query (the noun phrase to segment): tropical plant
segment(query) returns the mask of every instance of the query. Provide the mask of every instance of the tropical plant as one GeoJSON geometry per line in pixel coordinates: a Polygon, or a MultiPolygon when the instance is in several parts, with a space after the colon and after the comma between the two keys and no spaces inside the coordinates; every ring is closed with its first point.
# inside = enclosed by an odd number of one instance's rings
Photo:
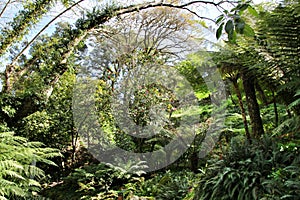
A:
{"type": "Polygon", "coordinates": [[[126,183],[132,183],[140,182],[142,178],[139,175],[144,174],[143,169],[143,163],[133,164],[129,162],[128,166],[120,167],[109,166],[102,164],[93,164],[76,169],[71,173],[67,177],[63,178],[63,182],[54,186],[48,186],[43,192],[43,196],[49,198],[54,198],[59,200],[70,199],[70,200],[75,199],[116,199],[119,192],[124,192],[126,183]]]}
{"type": "Polygon", "coordinates": [[[287,148],[291,145],[285,145],[278,141],[278,139],[273,139],[266,135],[263,139],[254,141],[251,145],[244,138],[243,140],[239,137],[234,138],[231,143],[230,149],[226,152],[221,160],[209,160],[210,164],[202,176],[196,194],[195,199],[229,199],[236,199],[240,200],[249,199],[267,199],[271,197],[274,199],[292,199],[296,198],[299,187],[299,173],[298,166],[300,161],[299,152],[299,142],[294,144],[292,148],[287,148]]]}
{"type": "Polygon", "coordinates": [[[43,170],[38,165],[44,164],[56,166],[56,165],[51,159],[61,155],[58,150],[50,148],[46,148],[42,146],[42,143],[38,142],[30,142],[25,138],[17,136],[14,136],[12,132],[4,132],[0,134],[0,199],[24,199],[29,198],[33,194],[41,189],[41,181],[45,178],[45,174],[43,170]]]}

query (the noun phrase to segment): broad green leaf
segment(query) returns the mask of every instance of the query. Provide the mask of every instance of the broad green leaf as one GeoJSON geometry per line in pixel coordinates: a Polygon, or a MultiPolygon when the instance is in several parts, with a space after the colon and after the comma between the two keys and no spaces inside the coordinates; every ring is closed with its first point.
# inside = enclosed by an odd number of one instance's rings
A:
{"type": "Polygon", "coordinates": [[[258,12],[251,6],[247,6],[249,7],[247,8],[249,12],[252,16],[257,17],[259,16],[258,12]]]}
{"type": "Polygon", "coordinates": [[[234,29],[234,25],[232,20],[228,20],[225,26],[225,32],[230,35],[233,33],[234,29]]]}
{"type": "Polygon", "coordinates": [[[252,196],[254,199],[258,199],[257,192],[258,188],[256,187],[255,186],[252,190],[252,196]]]}
{"type": "Polygon", "coordinates": [[[243,32],[245,36],[252,37],[256,36],[255,35],[255,33],[253,29],[247,24],[245,24],[243,32]]]}
{"type": "Polygon", "coordinates": [[[244,29],[245,25],[245,24],[244,20],[240,19],[235,25],[235,29],[237,33],[243,34],[244,29]]]}
{"type": "Polygon", "coordinates": [[[231,31],[233,32],[228,33],[228,37],[229,43],[235,44],[236,43],[237,35],[235,31],[231,31]]]}
{"type": "Polygon", "coordinates": [[[216,32],[216,38],[219,39],[221,37],[223,29],[224,23],[224,21],[219,27],[216,32]]]}

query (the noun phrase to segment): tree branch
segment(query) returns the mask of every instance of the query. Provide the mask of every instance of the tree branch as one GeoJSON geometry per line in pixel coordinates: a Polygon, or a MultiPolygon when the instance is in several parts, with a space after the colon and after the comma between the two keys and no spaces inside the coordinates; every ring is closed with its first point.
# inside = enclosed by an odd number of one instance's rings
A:
{"type": "Polygon", "coordinates": [[[3,14],[7,7],[11,1],[12,0],[8,0],[8,1],[3,8],[0,14],[0,16],[1,18],[3,14]]]}
{"type": "MultiPolygon", "coordinates": [[[[143,10],[151,8],[160,7],[167,7],[187,10],[187,6],[194,4],[209,4],[217,7],[226,2],[227,1],[221,1],[217,3],[209,1],[192,1],[185,4],[179,5],[175,5],[168,3],[149,3],[145,4],[145,3],[135,5],[131,5],[126,7],[119,7],[109,6],[99,13],[94,13],[97,15],[92,16],[92,19],[85,19],[82,24],[81,24],[76,28],[82,32],[80,33],[73,33],[72,40],[67,44],[68,48],[65,52],[62,52],[62,60],[58,64],[57,69],[59,70],[58,74],[54,75],[55,74],[50,74],[53,78],[48,85],[52,88],[54,84],[58,83],[59,76],[63,74],[67,69],[66,64],[67,60],[76,48],[80,41],[82,41],[89,32],[94,29],[101,24],[103,24],[108,21],[114,17],[117,17],[124,14],[136,12],[140,10],[143,10]]],[[[38,36],[40,34],[54,21],[59,17],[72,8],[80,3],[85,0],[80,0],[65,10],[54,18],[42,29],[39,32],[14,59],[11,64],[7,66],[6,71],[6,91],[4,92],[9,92],[10,88],[12,87],[12,83],[10,83],[11,76],[15,69],[14,65],[19,58],[29,46],[38,36]]],[[[47,92],[47,96],[51,95],[53,88],[47,92]]],[[[20,78],[19,76],[15,78],[20,78]]]]}
{"type": "Polygon", "coordinates": [[[226,1],[221,1],[217,3],[209,1],[192,1],[185,4],[180,5],[176,5],[169,3],[154,3],[144,4],[132,5],[116,11],[117,12],[117,16],[129,13],[135,12],[140,10],[144,10],[149,8],[160,7],[167,7],[181,9],[186,9],[186,7],[195,4],[209,4],[217,7],[224,3],[228,2],[226,1]]]}
{"type": "Polygon", "coordinates": [[[31,41],[27,43],[27,44],[18,54],[11,63],[10,65],[14,65],[18,60],[20,57],[27,49],[37,38],[42,32],[46,29],[56,20],[61,16],[74,7],[84,1],[85,0],[81,0],[77,2],[72,5],[60,13],[56,16],[41,29],[31,40],[31,41]]]}

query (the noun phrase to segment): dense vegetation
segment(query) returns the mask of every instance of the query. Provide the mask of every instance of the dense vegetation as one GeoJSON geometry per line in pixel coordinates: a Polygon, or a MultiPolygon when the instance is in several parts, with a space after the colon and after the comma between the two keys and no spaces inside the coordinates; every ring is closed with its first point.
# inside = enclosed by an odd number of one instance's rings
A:
{"type": "Polygon", "coordinates": [[[104,3],[100,0],[92,10],[80,4],[85,2],[39,0],[35,1],[9,1],[1,1],[0,24],[1,87],[0,98],[0,199],[75,199],[143,199],[214,200],[299,199],[300,193],[300,37],[300,5],[298,1],[290,0],[283,1],[278,4],[265,2],[257,5],[250,1],[191,1],[184,4],[179,1],[167,1],[124,5],[115,1],[104,3]],[[54,31],[45,31],[50,24],[72,10],[81,15],[74,23],[70,19],[53,24],[54,31]],[[39,30],[37,25],[58,5],[65,9],[39,30]],[[199,8],[204,5],[221,13],[217,18],[206,17],[199,8]],[[213,32],[216,42],[208,41],[207,32],[213,32]],[[14,17],[8,10],[14,10],[14,17]]]}

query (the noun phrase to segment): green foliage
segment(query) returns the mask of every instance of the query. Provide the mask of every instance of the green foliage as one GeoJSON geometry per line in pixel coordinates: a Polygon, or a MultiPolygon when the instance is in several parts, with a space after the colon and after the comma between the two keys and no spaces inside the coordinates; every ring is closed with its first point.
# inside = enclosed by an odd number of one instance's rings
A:
{"type": "Polygon", "coordinates": [[[274,137],[275,136],[284,138],[289,141],[289,140],[293,141],[294,140],[299,140],[300,138],[299,132],[300,128],[300,122],[299,124],[300,118],[300,116],[294,116],[294,117],[284,120],[281,124],[272,131],[274,137]]]}
{"type": "Polygon", "coordinates": [[[201,96],[203,98],[207,97],[207,96],[207,93],[209,93],[207,86],[204,81],[203,77],[202,79],[202,74],[198,71],[197,66],[192,62],[200,62],[197,60],[201,60],[202,59],[198,56],[194,55],[195,56],[190,55],[190,60],[182,61],[176,68],[179,72],[179,73],[185,77],[192,87],[195,93],[195,94],[199,94],[199,97],[201,94],[199,93],[201,93],[205,95],[204,97],[201,96]]]}
{"type": "Polygon", "coordinates": [[[134,184],[128,184],[125,186],[131,186],[132,193],[137,196],[148,197],[153,197],[158,200],[171,199],[177,200],[181,200],[185,198],[191,191],[190,190],[193,186],[194,182],[196,179],[195,174],[186,170],[178,172],[174,171],[168,171],[160,173],[156,173],[151,176],[153,177],[140,183],[134,184]]]}
{"type": "MultiPolygon", "coordinates": [[[[109,167],[103,164],[92,164],[84,167],[75,169],[73,172],[63,179],[63,183],[53,187],[49,187],[44,190],[43,194],[45,197],[60,200],[71,199],[69,200],[86,199],[116,199],[118,192],[124,189],[124,184],[128,183],[132,183],[140,182],[141,179],[138,174],[140,174],[141,170],[128,172],[128,169],[118,168],[112,167],[114,166],[109,167]]],[[[131,169],[140,168],[139,164],[135,164],[130,166],[131,169]]]]}
{"type": "Polygon", "coordinates": [[[20,11],[19,12],[13,20],[14,21],[10,22],[11,29],[2,30],[3,38],[1,41],[0,46],[0,53],[1,55],[6,51],[8,47],[20,39],[21,39],[22,36],[26,34],[33,25],[36,24],[39,19],[53,6],[52,2],[54,2],[51,0],[38,0],[34,2],[28,2],[28,3],[24,5],[24,9],[20,11]]]}
{"type": "Polygon", "coordinates": [[[60,153],[55,149],[42,147],[42,143],[38,142],[29,142],[26,138],[15,136],[10,132],[0,133],[0,199],[12,199],[16,198],[19,199],[27,198],[32,195],[32,192],[38,191],[41,187],[40,181],[45,177],[44,171],[36,166],[42,163],[56,166],[56,164],[50,160],[54,157],[60,156],[60,153]]]}
{"type": "Polygon", "coordinates": [[[23,136],[32,141],[37,140],[49,146],[62,149],[69,145],[71,140],[71,135],[74,134],[73,127],[73,120],[71,111],[72,96],[74,80],[74,74],[68,72],[63,75],[55,88],[51,97],[48,101],[43,103],[47,105],[47,107],[40,107],[39,110],[21,119],[21,123],[19,124],[18,131],[19,135],[23,136]]]}
{"type": "MultiPolygon", "coordinates": [[[[119,192],[122,193],[125,199],[138,198],[138,197],[148,199],[176,199],[180,200],[192,195],[192,188],[197,180],[197,176],[188,170],[159,172],[142,176],[139,176],[138,173],[129,173],[120,168],[116,168],[113,166],[109,167],[102,164],[95,164],[76,169],[58,185],[52,187],[48,187],[43,193],[44,197],[48,198],[63,199],[116,199],[119,192]]],[[[130,168],[140,168],[136,165],[135,165],[130,168]]]]}
{"type": "Polygon", "coordinates": [[[134,97],[135,97],[133,102],[129,103],[129,107],[130,111],[129,115],[137,125],[144,126],[146,126],[149,121],[151,121],[151,114],[150,112],[153,107],[158,105],[168,113],[171,113],[176,106],[176,98],[174,94],[169,90],[163,86],[158,84],[152,83],[154,84],[143,86],[144,85],[139,86],[138,91],[135,92],[134,97]]]}
{"type": "Polygon", "coordinates": [[[263,70],[267,73],[272,76],[272,78],[268,78],[269,82],[268,84],[272,83],[278,91],[278,96],[280,96],[285,105],[289,105],[296,113],[300,113],[297,91],[299,87],[299,35],[299,15],[296,15],[299,9],[299,2],[293,2],[284,4],[277,7],[273,10],[269,12],[262,12],[258,27],[259,29],[257,40],[260,46],[259,51],[261,55],[265,55],[266,64],[263,70]]]}
{"type": "Polygon", "coordinates": [[[266,106],[261,108],[261,113],[264,126],[264,128],[266,131],[267,132],[277,132],[278,134],[278,135],[286,133],[286,131],[285,130],[281,130],[275,131],[280,126],[286,122],[283,121],[288,120],[288,118],[285,105],[279,104],[276,105],[278,110],[278,122],[279,126],[277,125],[276,124],[276,117],[274,114],[274,105],[272,104],[270,104],[266,106]]]}
{"type": "Polygon", "coordinates": [[[267,136],[260,140],[254,141],[250,144],[238,138],[233,139],[229,149],[224,155],[223,160],[210,160],[209,165],[201,178],[196,195],[195,199],[236,199],[240,200],[253,199],[266,199],[270,198],[275,199],[291,199],[296,198],[299,191],[299,184],[300,172],[298,167],[300,162],[299,147],[300,143],[295,144],[296,146],[290,150],[283,148],[282,144],[277,139],[273,139],[267,136]]]}
{"type": "Polygon", "coordinates": [[[233,44],[236,43],[237,38],[237,34],[242,34],[248,37],[252,37],[256,34],[255,33],[253,29],[248,23],[245,16],[244,17],[244,12],[247,11],[254,17],[258,17],[258,14],[254,7],[250,4],[250,1],[240,1],[234,8],[229,11],[226,10],[222,15],[218,16],[216,20],[216,24],[218,25],[218,28],[216,32],[216,37],[218,40],[221,36],[224,30],[228,37],[228,41],[233,44]]]}
{"type": "MultiPolygon", "coordinates": [[[[120,25],[114,26],[107,21],[117,15],[116,21],[124,19],[116,13],[121,12],[128,13],[139,10],[134,6],[123,7],[110,2],[101,9],[84,12],[84,16],[73,25],[61,22],[51,37],[46,35],[42,36],[33,43],[28,57],[24,56],[9,70],[2,74],[4,79],[13,81],[11,91],[0,93],[0,131],[16,130],[18,134],[25,137],[14,136],[10,133],[0,133],[0,199],[32,199],[41,186],[46,173],[40,169],[48,164],[55,165],[50,159],[59,155],[58,151],[48,148],[43,148],[39,142],[29,142],[35,140],[45,143],[49,147],[57,147],[64,151],[71,142],[73,154],[77,153],[78,134],[73,124],[71,103],[77,64],[86,64],[75,61],[75,53],[87,53],[83,38],[94,29],[101,33],[99,45],[87,59],[96,59],[88,63],[87,67],[99,68],[101,78],[95,96],[95,106],[99,121],[109,141],[128,151],[147,152],[160,149],[168,143],[180,118],[186,116],[198,116],[201,121],[197,127],[195,140],[185,154],[165,171],[145,175],[144,171],[147,167],[144,162],[136,163],[129,162],[120,167],[106,166],[99,164],[86,165],[82,162],[70,167],[76,168],[66,177],[59,176],[58,184],[49,184],[43,193],[45,197],[56,199],[115,199],[120,191],[127,199],[141,197],[151,199],[236,199],[297,199],[300,192],[299,149],[300,112],[299,71],[299,4],[295,1],[287,1],[273,10],[259,13],[255,9],[248,1],[239,1],[233,9],[219,16],[216,21],[218,28],[216,32],[217,39],[221,38],[223,33],[227,34],[229,42],[235,44],[227,48],[221,49],[220,57],[213,53],[202,52],[190,55],[176,66],[179,72],[189,81],[199,102],[200,108],[194,111],[177,109],[176,105],[177,101],[171,91],[158,84],[142,85],[135,91],[129,107],[129,116],[137,125],[147,126],[153,115],[151,108],[158,104],[170,121],[158,135],[148,139],[137,139],[126,134],[116,126],[110,104],[116,80],[126,74],[127,70],[152,64],[164,65],[169,57],[161,52],[171,50],[169,42],[180,46],[179,37],[174,39],[173,35],[158,27],[162,27],[161,22],[173,32],[181,28],[169,23],[168,18],[164,21],[159,17],[154,18],[148,26],[140,28],[141,32],[135,35],[132,30],[122,33],[120,25]],[[220,140],[215,146],[215,150],[198,163],[197,156],[202,147],[210,143],[203,144],[203,139],[212,121],[211,114],[214,109],[210,98],[212,94],[197,67],[202,68],[208,73],[216,73],[203,63],[212,58],[213,65],[220,63],[224,64],[222,72],[225,78],[235,81],[237,88],[241,90],[241,99],[232,93],[233,88],[227,87],[233,102],[227,102],[228,112],[222,114],[226,115],[226,127],[222,127],[220,140]],[[267,102],[260,102],[260,110],[266,132],[273,133],[272,138],[267,137],[250,142],[243,137],[246,118],[233,103],[238,99],[242,103],[246,100],[240,79],[242,73],[248,77],[255,79],[254,83],[261,85],[267,97],[267,102]],[[187,171],[177,171],[189,167],[196,172],[202,171],[200,182],[197,175],[187,171]],[[155,31],[142,39],[137,38],[149,29],[150,25],[155,31]],[[114,44],[126,39],[126,51],[114,44]],[[162,35],[163,40],[157,40],[157,46],[151,46],[157,35],[162,35]],[[191,190],[195,181],[199,182],[196,193],[191,190]],[[103,53],[103,63],[98,60],[103,53]],[[119,33],[122,38],[111,36],[119,33]],[[197,162],[191,162],[195,155],[197,162]],[[121,51],[115,56],[112,52],[121,51]],[[256,25],[251,25],[254,18],[256,25]],[[161,47],[166,42],[167,48],[161,47]],[[139,44],[131,44],[134,40],[139,44]],[[113,47],[112,51],[104,52],[113,47]]],[[[9,27],[1,29],[0,54],[3,55],[8,50],[15,51],[10,46],[20,40],[49,10],[56,2],[45,0],[25,2],[23,9],[8,23],[9,27]]],[[[137,28],[140,22],[147,24],[147,19],[136,19],[137,28]]],[[[176,23],[186,23],[182,17],[176,23]]],[[[69,0],[63,0],[63,5],[68,5],[69,0]]],[[[143,8],[150,8],[152,4],[147,5],[143,8]]],[[[213,89],[217,90],[219,85],[215,85],[213,89]]],[[[61,166],[70,164],[61,162],[61,166]]]]}

